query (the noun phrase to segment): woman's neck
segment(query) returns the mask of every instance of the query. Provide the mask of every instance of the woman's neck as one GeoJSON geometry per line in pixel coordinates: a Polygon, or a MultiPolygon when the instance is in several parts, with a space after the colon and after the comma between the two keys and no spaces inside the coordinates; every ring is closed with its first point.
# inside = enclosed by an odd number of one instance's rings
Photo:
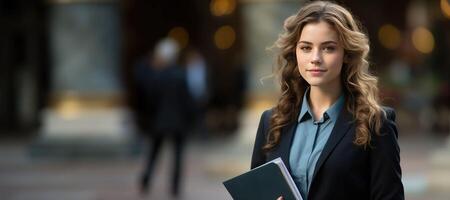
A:
{"type": "Polygon", "coordinates": [[[317,86],[312,86],[310,87],[309,96],[309,105],[314,116],[314,120],[318,120],[322,118],[324,112],[335,103],[340,96],[342,92],[342,90],[341,85],[337,85],[336,87],[330,87],[326,88],[317,86]]]}

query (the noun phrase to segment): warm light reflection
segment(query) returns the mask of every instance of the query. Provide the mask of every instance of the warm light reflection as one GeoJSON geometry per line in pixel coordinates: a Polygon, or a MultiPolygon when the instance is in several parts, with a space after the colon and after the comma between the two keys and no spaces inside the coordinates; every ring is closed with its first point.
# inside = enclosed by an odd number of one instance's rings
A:
{"type": "Polygon", "coordinates": [[[222,26],[215,32],[214,37],[215,44],[217,48],[222,49],[226,49],[230,48],[233,44],[235,40],[235,33],[234,29],[230,26],[222,26]]]}
{"type": "Polygon", "coordinates": [[[231,14],[235,9],[236,5],[236,1],[234,0],[212,0],[210,4],[210,8],[212,15],[217,16],[221,16],[231,14]]]}
{"type": "Polygon", "coordinates": [[[401,41],[401,35],[399,30],[394,26],[390,24],[385,24],[379,29],[378,34],[378,38],[381,44],[386,48],[390,49],[394,49],[396,48],[400,45],[401,41]]]}
{"type": "Polygon", "coordinates": [[[176,40],[180,46],[180,48],[183,48],[187,46],[189,42],[189,35],[186,29],[182,27],[174,27],[169,31],[168,36],[176,40]]]}
{"type": "Polygon", "coordinates": [[[450,4],[448,0],[441,0],[440,3],[441,8],[442,12],[445,17],[450,18],[450,4]]]}
{"type": "Polygon", "coordinates": [[[65,119],[69,120],[77,118],[79,116],[81,108],[82,107],[78,100],[73,98],[67,98],[62,101],[58,103],[57,110],[58,113],[65,119]]]}
{"type": "Polygon", "coordinates": [[[415,29],[412,34],[412,41],[415,48],[420,52],[425,53],[429,53],[433,50],[435,41],[434,42],[434,38],[431,32],[427,29],[423,27],[419,27],[415,29]]]}

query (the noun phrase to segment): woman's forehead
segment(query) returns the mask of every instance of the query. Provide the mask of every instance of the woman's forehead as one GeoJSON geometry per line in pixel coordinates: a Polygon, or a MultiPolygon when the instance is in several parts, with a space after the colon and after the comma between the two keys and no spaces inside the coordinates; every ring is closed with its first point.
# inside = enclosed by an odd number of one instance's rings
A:
{"type": "Polygon", "coordinates": [[[337,43],[338,43],[339,39],[338,35],[336,31],[333,26],[328,23],[323,21],[318,21],[320,22],[308,23],[303,27],[303,28],[300,34],[299,41],[304,41],[312,43],[321,43],[325,41],[333,41],[337,43]]]}

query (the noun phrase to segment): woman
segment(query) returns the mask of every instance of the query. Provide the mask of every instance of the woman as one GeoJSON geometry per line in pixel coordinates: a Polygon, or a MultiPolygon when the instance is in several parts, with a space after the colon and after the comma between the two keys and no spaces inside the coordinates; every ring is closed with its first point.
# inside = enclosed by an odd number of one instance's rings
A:
{"type": "Polygon", "coordinates": [[[336,4],[322,1],[315,1],[301,8],[299,12],[285,20],[284,31],[279,37],[275,44],[279,50],[278,63],[282,93],[277,104],[274,108],[263,113],[259,124],[250,168],[254,168],[280,156],[286,164],[304,200],[373,199],[404,199],[397,134],[394,110],[381,106],[378,96],[377,79],[369,73],[367,57],[369,50],[368,37],[363,33],[359,24],[348,10],[336,4]]]}

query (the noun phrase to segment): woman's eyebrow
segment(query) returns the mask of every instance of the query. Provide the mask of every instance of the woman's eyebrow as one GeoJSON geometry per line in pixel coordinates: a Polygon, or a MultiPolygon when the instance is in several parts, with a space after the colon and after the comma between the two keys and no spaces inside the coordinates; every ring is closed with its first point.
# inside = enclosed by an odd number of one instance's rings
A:
{"type": "Polygon", "coordinates": [[[304,41],[299,41],[298,44],[303,43],[311,45],[314,44],[312,42],[304,41]]]}
{"type": "Polygon", "coordinates": [[[326,41],[321,43],[322,45],[333,44],[337,45],[337,42],[333,41],[326,41]]]}
{"type": "MultiPolygon", "coordinates": [[[[333,44],[337,45],[338,43],[334,41],[330,40],[331,41],[326,41],[321,43],[321,45],[333,44]]],[[[298,44],[303,43],[311,45],[314,43],[307,41],[299,41],[298,44]]]]}

